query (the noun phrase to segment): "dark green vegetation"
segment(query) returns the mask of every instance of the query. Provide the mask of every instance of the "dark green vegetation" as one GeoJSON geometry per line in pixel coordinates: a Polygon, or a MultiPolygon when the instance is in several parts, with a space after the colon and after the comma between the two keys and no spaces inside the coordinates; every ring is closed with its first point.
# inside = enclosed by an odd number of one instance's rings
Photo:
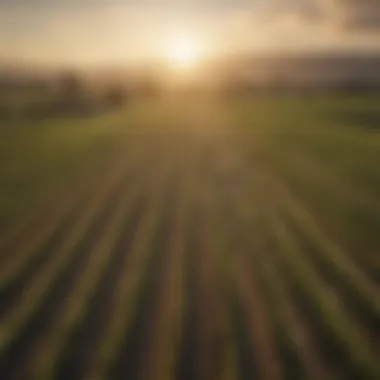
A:
{"type": "Polygon", "coordinates": [[[186,102],[172,100],[132,105],[121,112],[104,116],[1,125],[0,135],[0,264],[0,371],[2,379],[74,379],[212,380],[259,379],[370,380],[380,378],[380,291],[380,117],[377,98],[344,98],[204,100],[186,102]]]}

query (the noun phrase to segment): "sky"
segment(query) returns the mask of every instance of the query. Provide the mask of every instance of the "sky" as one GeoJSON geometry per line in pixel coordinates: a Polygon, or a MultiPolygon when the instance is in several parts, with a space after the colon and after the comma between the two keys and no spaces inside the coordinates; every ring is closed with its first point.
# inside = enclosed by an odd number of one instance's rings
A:
{"type": "Polygon", "coordinates": [[[146,60],[160,58],[169,40],[179,35],[185,35],[197,40],[205,56],[240,53],[258,54],[270,52],[303,52],[348,50],[357,51],[380,51],[380,0],[60,0],[0,0],[0,59],[55,63],[90,64],[146,60]]]}

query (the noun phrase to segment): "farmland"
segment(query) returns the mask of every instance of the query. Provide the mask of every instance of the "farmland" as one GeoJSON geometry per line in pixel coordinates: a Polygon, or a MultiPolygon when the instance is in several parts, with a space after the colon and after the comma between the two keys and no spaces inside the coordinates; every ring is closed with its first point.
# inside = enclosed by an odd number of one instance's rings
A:
{"type": "Polygon", "coordinates": [[[314,97],[304,98],[162,100],[130,105],[121,111],[95,116],[0,124],[0,371],[2,379],[42,380],[117,379],[156,380],[319,379],[370,380],[380,378],[380,135],[379,99],[374,97],[314,97]]]}

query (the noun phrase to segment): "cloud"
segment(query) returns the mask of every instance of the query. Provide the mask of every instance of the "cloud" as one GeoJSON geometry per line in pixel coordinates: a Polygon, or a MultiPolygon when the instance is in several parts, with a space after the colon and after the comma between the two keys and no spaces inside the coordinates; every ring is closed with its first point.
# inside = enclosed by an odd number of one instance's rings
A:
{"type": "Polygon", "coordinates": [[[357,51],[361,50],[380,51],[380,0],[274,0],[265,3],[259,8],[249,9],[231,14],[225,29],[228,31],[225,41],[230,41],[229,46],[238,46],[240,50],[251,51],[280,51],[284,52],[295,51],[327,51],[350,50],[357,51]]]}
{"type": "Polygon", "coordinates": [[[323,16],[323,10],[320,5],[318,0],[274,0],[267,3],[266,8],[268,12],[274,16],[285,14],[296,14],[303,18],[307,20],[320,20],[323,16]]]}
{"type": "Polygon", "coordinates": [[[330,40],[329,35],[331,31],[323,21],[323,14],[320,9],[312,2],[302,2],[274,1],[258,9],[250,10],[238,12],[230,16],[230,25],[225,29],[229,31],[230,38],[234,36],[236,44],[244,42],[247,49],[266,50],[278,50],[314,48],[319,45],[326,44],[330,40]]]}
{"type": "Polygon", "coordinates": [[[380,32],[380,0],[272,0],[263,7],[263,12],[270,18],[276,22],[286,17],[295,17],[309,23],[316,23],[323,24],[329,28],[342,31],[349,33],[367,33],[380,32]]]}
{"type": "Polygon", "coordinates": [[[340,28],[348,32],[380,32],[380,0],[324,0],[323,2],[324,8],[330,22],[335,23],[340,28]]]}

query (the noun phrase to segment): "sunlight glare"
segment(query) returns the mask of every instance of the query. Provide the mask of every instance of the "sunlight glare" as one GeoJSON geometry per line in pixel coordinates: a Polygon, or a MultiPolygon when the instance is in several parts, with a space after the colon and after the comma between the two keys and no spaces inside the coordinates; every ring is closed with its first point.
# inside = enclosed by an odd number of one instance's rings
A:
{"type": "Polygon", "coordinates": [[[170,64],[174,67],[180,69],[188,69],[193,67],[199,62],[200,58],[200,50],[197,42],[193,39],[186,37],[178,37],[170,42],[167,52],[167,58],[170,64]]]}

